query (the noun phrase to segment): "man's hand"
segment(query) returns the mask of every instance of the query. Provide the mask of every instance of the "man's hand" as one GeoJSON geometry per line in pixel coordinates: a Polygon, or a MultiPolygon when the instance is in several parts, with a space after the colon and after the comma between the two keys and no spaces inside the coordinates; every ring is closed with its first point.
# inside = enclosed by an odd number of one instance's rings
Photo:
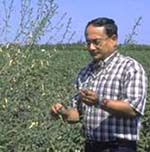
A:
{"type": "Polygon", "coordinates": [[[59,103],[56,103],[52,105],[50,110],[52,115],[56,116],[60,115],[64,116],[62,117],[69,122],[75,122],[79,121],[79,113],[77,109],[76,108],[72,108],[66,109],[63,105],[59,103]]]}
{"type": "Polygon", "coordinates": [[[50,109],[50,111],[53,115],[57,115],[61,114],[62,115],[66,115],[67,114],[67,110],[63,105],[59,103],[56,103],[52,105],[50,109]]]}
{"type": "Polygon", "coordinates": [[[86,89],[82,89],[80,90],[80,94],[81,102],[82,100],[85,104],[90,105],[95,105],[97,103],[98,99],[97,93],[93,91],[86,89]]]}

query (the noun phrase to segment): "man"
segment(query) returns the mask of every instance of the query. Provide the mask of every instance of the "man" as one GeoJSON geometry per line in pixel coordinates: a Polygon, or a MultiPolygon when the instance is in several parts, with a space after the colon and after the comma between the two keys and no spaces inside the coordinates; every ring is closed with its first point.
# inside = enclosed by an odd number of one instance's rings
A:
{"type": "Polygon", "coordinates": [[[105,18],[98,18],[93,20],[88,23],[85,29],[85,36],[88,50],[93,59],[91,63],[90,63],[81,70],[77,78],[76,85],[78,92],[72,99],[72,108],[65,108],[62,104],[58,103],[52,105],[51,111],[56,114],[61,114],[69,121],[78,121],[81,114],[82,118],[82,122],[83,126],[82,129],[86,140],[85,143],[85,152],[137,152],[137,141],[139,140],[140,118],[143,115],[145,106],[146,98],[146,77],[145,72],[142,66],[136,61],[130,57],[126,57],[120,54],[117,50],[117,42],[118,36],[117,31],[117,27],[113,19],[105,18]]]}

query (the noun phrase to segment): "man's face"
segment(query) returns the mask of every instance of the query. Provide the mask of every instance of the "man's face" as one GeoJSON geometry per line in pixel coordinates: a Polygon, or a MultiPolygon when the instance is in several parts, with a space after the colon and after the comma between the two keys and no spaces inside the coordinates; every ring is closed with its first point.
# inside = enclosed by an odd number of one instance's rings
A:
{"type": "Polygon", "coordinates": [[[85,33],[86,41],[88,50],[94,61],[95,60],[103,60],[109,56],[115,49],[117,45],[117,36],[115,35],[111,35],[113,36],[109,37],[106,35],[104,27],[96,27],[92,25],[89,25],[86,30],[85,33]]]}

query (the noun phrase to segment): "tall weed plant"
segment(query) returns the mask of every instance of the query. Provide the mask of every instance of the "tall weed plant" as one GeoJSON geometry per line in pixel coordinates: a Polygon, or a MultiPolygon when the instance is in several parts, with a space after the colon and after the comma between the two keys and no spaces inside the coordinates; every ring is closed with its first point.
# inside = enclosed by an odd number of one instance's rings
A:
{"type": "Polygon", "coordinates": [[[0,43],[3,44],[11,43],[24,44],[30,44],[51,43],[56,42],[60,43],[65,42],[63,41],[70,42],[71,41],[75,32],[71,30],[71,26],[72,18],[67,16],[67,12],[59,12],[59,7],[55,0],[23,0],[19,1],[15,0],[1,0],[0,6],[1,10],[0,15],[1,13],[0,24],[0,34],[1,32],[0,43]]]}

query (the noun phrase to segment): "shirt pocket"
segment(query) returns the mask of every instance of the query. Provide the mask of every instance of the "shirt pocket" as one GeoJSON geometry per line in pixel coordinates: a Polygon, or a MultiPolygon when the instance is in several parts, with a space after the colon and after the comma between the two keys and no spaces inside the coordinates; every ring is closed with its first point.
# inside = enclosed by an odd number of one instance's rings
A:
{"type": "Polygon", "coordinates": [[[117,100],[122,98],[122,84],[121,80],[122,82],[121,76],[119,76],[115,74],[106,74],[104,77],[103,75],[102,82],[100,85],[101,87],[101,91],[103,98],[117,100]]]}

